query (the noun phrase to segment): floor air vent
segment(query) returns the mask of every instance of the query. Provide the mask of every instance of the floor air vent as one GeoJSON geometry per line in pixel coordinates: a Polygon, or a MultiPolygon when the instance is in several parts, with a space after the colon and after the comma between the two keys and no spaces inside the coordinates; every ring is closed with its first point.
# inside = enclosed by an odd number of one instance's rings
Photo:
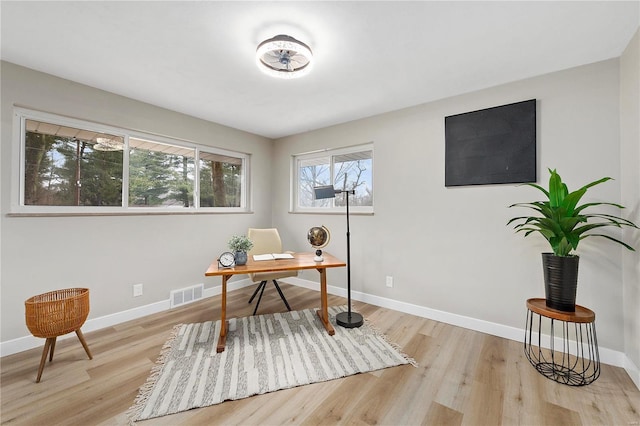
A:
{"type": "Polygon", "coordinates": [[[204,284],[198,284],[193,286],[176,290],[171,291],[170,298],[171,308],[194,302],[203,298],[204,288],[204,284]]]}

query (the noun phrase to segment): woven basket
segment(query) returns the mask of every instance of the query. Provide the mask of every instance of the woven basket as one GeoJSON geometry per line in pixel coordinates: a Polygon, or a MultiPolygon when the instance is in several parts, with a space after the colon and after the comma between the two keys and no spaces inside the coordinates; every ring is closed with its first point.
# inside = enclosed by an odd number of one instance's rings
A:
{"type": "Polygon", "coordinates": [[[53,291],[31,297],[25,301],[25,310],[26,324],[29,330],[35,337],[50,338],[60,336],[80,329],[89,314],[89,288],[72,288],[53,291]]]}

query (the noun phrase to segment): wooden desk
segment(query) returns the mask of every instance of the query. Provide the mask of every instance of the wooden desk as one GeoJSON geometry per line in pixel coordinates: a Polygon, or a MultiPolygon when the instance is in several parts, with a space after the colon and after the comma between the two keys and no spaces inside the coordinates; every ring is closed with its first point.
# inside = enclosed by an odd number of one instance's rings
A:
{"type": "Polygon", "coordinates": [[[227,281],[234,275],[264,272],[272,272],[294,270],[316,269],[320,274],[321,300],[321,308],[317,313],[329,335],[334,335],[335,331],[330,323],[328,311],[327,300],[326,268],[341,267],[347,266],[345,262],[339,260],[324,251],[323,256],[323,262],[314,262],[315,253],[294,253],[294,259],[255,261],[249,256],[247,264],[230,268],[219,268],[217,259],[213,261],[205,273],[205,276],[222,276],[221,305],[221,324],[220,335],[217,346],[217,353],[224,351],[226,343],[227,331],[226,308],[227,281]]]}

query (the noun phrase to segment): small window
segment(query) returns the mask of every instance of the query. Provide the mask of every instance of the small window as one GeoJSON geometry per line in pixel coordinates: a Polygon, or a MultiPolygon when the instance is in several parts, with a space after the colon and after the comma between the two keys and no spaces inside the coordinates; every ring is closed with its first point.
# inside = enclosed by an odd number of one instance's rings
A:
{"type": "Polygon", "coordinates": [[[345,205],[344,195],[339,195],[335,198],[315,200],[314,191],[315,186],[333,185],[335,189],[348,190],[355,190],[355,195],[350,196],[349,205],[354,211],[367,212],[373,212],[373,144],[368,144],[355,147],[298,155],[293,157],[295,178],[294,191],[294,211],[321,211],[342,210],[345,205]]]}

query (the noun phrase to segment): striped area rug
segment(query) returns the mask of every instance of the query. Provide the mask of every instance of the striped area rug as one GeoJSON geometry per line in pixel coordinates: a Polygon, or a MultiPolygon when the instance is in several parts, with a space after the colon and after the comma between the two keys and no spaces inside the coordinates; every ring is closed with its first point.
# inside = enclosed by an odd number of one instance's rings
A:
{"type": "Polygon", "coordinates": [[[335,314],[346,310],[346,306],[328,308],[336,333],[329,337],[314,309],[230,319],[226,350],[216,354],[217,338],[221,321],[179,325],[175,327],[147,381],[141,388],[134,404],[128,412],[129,419],[134,422],[237,399],[307,384],[335,379],[351,375],[414,362],[366,323],[361,328],[347,329],[335,324],[335,314]]]}

